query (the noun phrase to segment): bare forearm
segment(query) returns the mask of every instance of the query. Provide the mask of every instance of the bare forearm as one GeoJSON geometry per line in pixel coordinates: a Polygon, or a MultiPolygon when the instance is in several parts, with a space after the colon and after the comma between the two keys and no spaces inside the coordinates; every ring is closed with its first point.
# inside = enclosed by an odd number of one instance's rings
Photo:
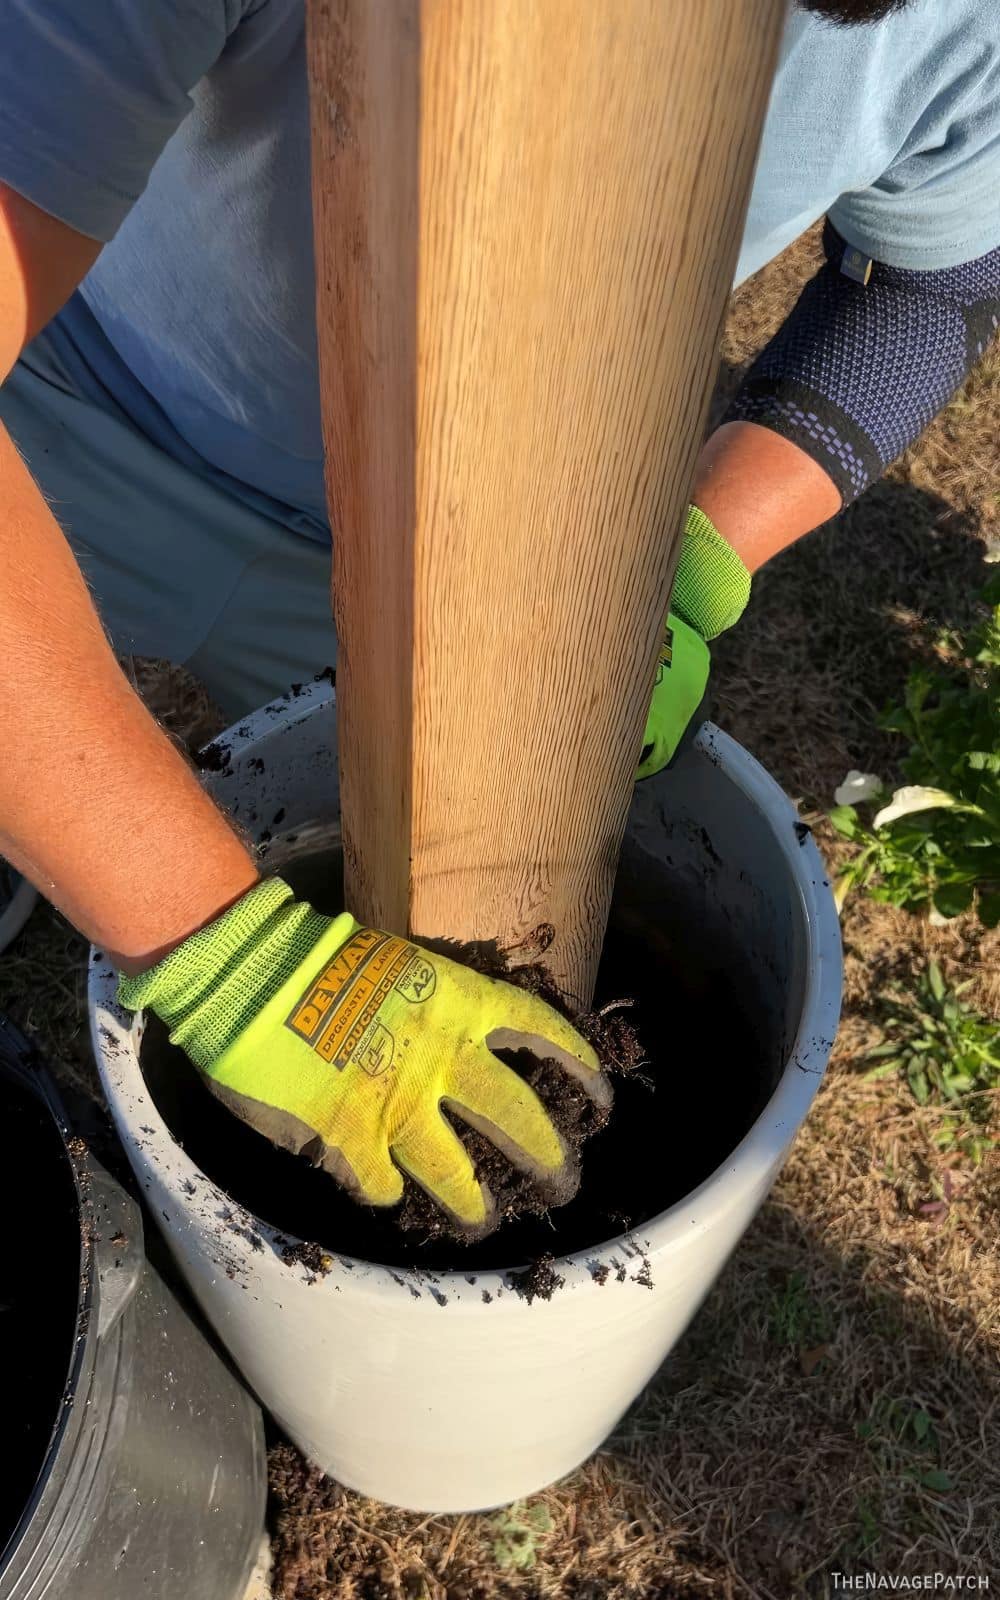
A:
{"type": "Polygon", "coordinates": [[[700,454],[691,499],[710,519],[753,572],[781,550],[837,514],[841,507],[841,494],[823,468],[795,444],[767,428],[751,422],[737,421],[725,423],[708,439],[700,454]]]}
{"type": "Polygon", "coordinates": [[[258,877],[252,858],[235,831],[203,792],[194,774],[134,693],[117,664],[69,546],[5,431],[0,427],[0,653],[5,679],[0,705],[0,850],[62,909],[75,926],[106,949],[128,971],[143,969],[238,898],[258,877]]]}

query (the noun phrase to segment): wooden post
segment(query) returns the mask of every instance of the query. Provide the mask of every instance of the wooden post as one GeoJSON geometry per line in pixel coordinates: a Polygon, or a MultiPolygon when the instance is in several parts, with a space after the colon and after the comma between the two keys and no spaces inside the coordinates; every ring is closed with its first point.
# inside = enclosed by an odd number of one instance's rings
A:
{"type": "Polygon", "coordinates": [[[693,463],[700,438],[786,0],[308,0],[319,334],[328,496],[334,530],[340,756],[348,906],[365,921],[417,936],[519,943],[544,924],[555,930],[545,960],[568,993],[588,1001],[599,956],[693,463]]]}

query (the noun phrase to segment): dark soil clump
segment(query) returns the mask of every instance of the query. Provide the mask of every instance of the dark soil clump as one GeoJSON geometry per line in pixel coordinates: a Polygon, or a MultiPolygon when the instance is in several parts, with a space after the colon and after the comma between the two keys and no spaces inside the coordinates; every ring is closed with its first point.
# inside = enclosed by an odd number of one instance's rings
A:
{"type": "Polygon", "coordinates": [[[333,1263],[331,1256],[317,1243],[300,1242],[294,1243],[288,1242],[282,1246],[280,1252],[282,1261],[289,1266],[302,1265],[310,1272],[318,1276],[324,1276],[331,1270],[333,1263]]]}
{"type": "Polygon", "coordinates": [[[221,744],[217,741],[213,741],[199,750],[192,753],[191,759],[198,770],[208,773],[216,773],[226,771],[230,766],[232,757],[230,746],[221,744]]]}
{"type": "Polygon", "coordinates": [[[535,1298],[549,1300],[557,1289],[563,1286],[565,1279],[556,1272],[554,1259],[550,1254],[540,1257],[523,1271],[510,1274],[508,1280],[511,1288],[530,1304],[535,1298]]]}

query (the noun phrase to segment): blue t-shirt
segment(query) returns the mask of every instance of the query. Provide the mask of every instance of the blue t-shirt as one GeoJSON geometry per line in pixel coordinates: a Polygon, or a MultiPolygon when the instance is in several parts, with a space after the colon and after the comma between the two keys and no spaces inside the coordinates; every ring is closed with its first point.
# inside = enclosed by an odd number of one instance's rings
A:
{"type": "MultiPolygon", "coordinates": [[[[122,411],[163,448],[296,529],[327,538],[315,334],[303,0],[0,0],[0,179],[87,236],[110,242],[53,329],[64,363],[83,394],[122,411]]],[[[1000,245],[1000,0],[914,0],[880,23],[845,29],[793,9],[788,19],[736,278],[755,271],[826,211],[849,242],[888,264],[920,268],[954,266],[1000,245]]]]}

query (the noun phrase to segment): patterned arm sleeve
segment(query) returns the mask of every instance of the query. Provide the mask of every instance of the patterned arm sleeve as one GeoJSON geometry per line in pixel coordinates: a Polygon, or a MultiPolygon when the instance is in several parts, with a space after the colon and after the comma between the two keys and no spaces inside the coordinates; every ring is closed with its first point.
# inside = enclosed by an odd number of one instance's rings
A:
{"type": "Polygon", "coordinates": [[[961,266],[932,270],[900,269],[865,260],[827,223],[824,230],[825,264],[808,284],[787,321],[757,359],[723,420],[748,420],[764,426],[791,440],[819,463],[837,485],[845,505],[861,494],[918,436],[964,380],[1000,327],[1000,247],[961,266]]]}

